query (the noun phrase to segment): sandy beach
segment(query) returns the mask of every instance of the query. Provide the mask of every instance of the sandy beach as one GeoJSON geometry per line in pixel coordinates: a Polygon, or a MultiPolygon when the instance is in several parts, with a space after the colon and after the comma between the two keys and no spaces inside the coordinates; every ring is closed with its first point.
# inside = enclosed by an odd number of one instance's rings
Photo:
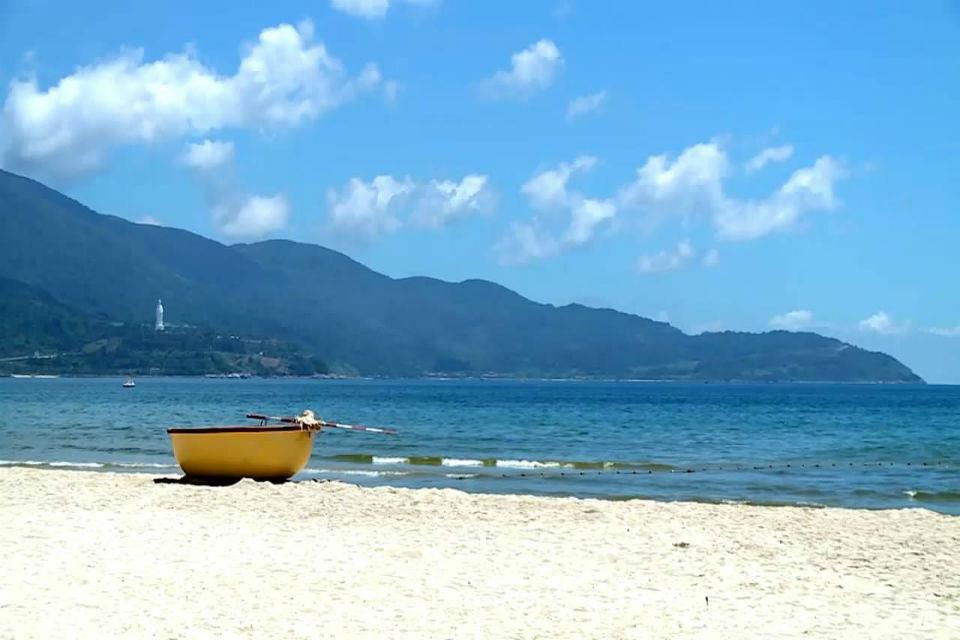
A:
{"type": "Polygon", "coordinates": [[[960,638],[960,519],[917,509],[881,511],[473,495],[453,490],[362,488],[335,482],[274,484],[245,481],[225,488],[154,483],[155,476],[11,468],[0,470],[0,635],[4,638],[579,638],[842,638],[960,638]]]}

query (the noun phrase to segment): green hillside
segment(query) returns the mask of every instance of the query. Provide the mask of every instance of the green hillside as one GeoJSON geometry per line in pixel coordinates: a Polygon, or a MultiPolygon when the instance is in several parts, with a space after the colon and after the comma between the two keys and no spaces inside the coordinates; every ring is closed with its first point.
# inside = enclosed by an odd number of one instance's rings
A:
{"type": "MultiPolygon", "coordinates": [[[[452,283],[424,277],[393,279],[373,271],[343,254],[318,246],[276,240],[230,246],[181,230],[139,224],[100,214],[32,180],[0,170],[0,275],[46,297],[47,311],[34,308],[34,317],[70,323],[63,309],[80,309],[86,317],[137,325],[151,320],[156,298],[163,298],[171,322],[209,328],[219,334],[269,337],[299,353],[315,354],[335,371],[376,375],[477,374],[548,376],[608,376],[659,379],[734,380],[806,380],[916,382],[921,380],[897,360],[811,333],[719,333],[689,336],[668,324],[617,311],[573,305],[558,307],[533,302],[495,283],[477,280],[452,283]]],[[[55,340],[56,328],[35,332],[6,306],[2,326],[20,327],[7,333],[26,347],[39,340],[55,340]]],[[[73,327],[77,342],[89,338],[84,327],[73,327]]]]}

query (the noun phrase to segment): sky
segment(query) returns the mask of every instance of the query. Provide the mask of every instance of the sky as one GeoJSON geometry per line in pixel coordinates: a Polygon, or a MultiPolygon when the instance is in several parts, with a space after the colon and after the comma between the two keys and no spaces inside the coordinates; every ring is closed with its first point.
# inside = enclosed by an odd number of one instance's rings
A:
{"type": "Polygon", "coordinates": [[[185,228],[226,243],[282,238],[330,246],[390,276],[426,275],[449,280],[489,278],[540,302],[608,307],[669,322],[688,332],[810,330],[896,356],[930,382],[960,382],[960,2],[700,2],[640,3],[569,0],[467,2],[463,0],[331,0],[312,2],[69,3],[0,0],[0,167],[44,181],[98,211],[143,223],[185,228]]]}

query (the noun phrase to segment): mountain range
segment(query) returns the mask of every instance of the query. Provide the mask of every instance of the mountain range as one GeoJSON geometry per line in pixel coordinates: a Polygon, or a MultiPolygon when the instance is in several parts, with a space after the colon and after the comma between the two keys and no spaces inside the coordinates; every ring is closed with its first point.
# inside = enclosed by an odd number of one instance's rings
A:
{"type": "Polygon", "coordinates": [[[486,375],[708,380],[891,382],[923,382],[907,367],[892,357],[812,333],[776,331],[764,333],[722,332],[689,335],[668,324],[630,314],[575,304],[560,306],[536,303],[496,283],[476,279],[453,283],[426,277],[394,278],[373,271],[345,255],[323,247],[280,240],[228,245],[179,229],[137,223],[95,212],[65,195],[30,179],[0,170],[0,316],[0,357],[35,348],[69,348],[90,337],[89,323],[151,323],[156,300],[162,297],[171,321],[224,333],[283,341],[324,362],[331,371],[348,374],[402,376],[441,375],[486,375]]]}

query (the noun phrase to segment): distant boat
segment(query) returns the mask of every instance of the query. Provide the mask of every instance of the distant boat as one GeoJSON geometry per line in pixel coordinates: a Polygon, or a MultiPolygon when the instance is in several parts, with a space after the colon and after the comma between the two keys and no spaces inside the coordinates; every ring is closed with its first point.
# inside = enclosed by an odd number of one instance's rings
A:
{"type": "Polygon", "coordinates": [[[22,379],[54,379],[59,378],[59,375],[53,374],[11,374],[11,378],[22,379]]]}
{"type": "Polygon", "coordinates": [[[122,387],[125,388],[133,388],[136,386],[134,380],[132,376],[131,376],[126,379],[126,381],[122,383],[122,387]]]}

